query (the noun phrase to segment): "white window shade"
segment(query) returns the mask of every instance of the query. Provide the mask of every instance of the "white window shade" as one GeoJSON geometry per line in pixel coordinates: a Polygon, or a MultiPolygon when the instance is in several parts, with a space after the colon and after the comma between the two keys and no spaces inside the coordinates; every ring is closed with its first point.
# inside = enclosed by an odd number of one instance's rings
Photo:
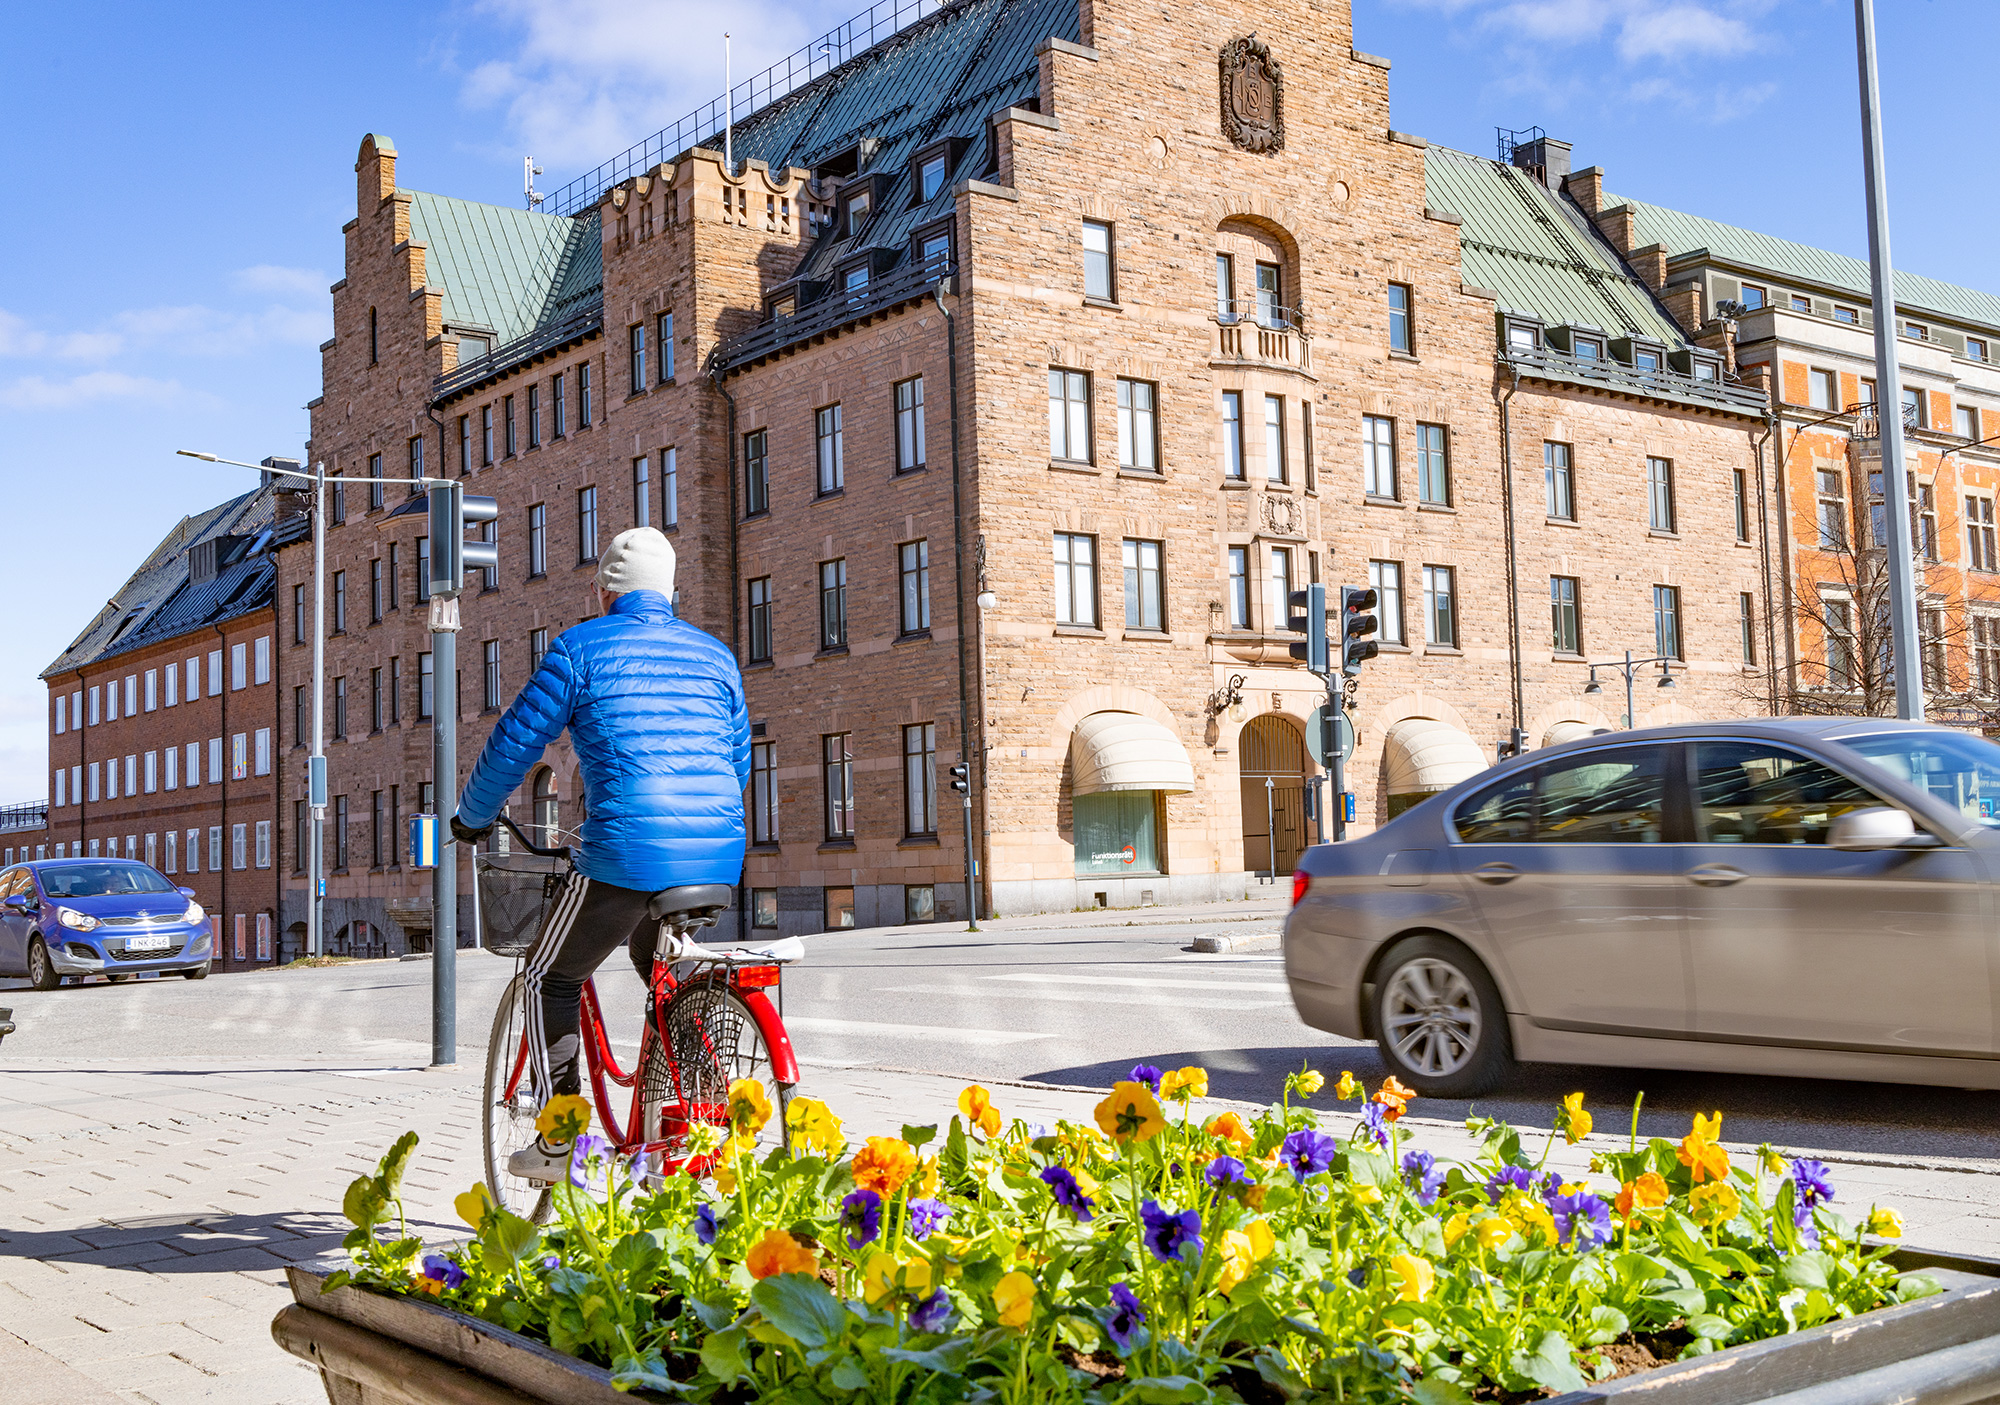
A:
{"type": "Polygon", "coordinates": [[[1387,795],[1394,796],[1443,791],[1486,769],[1491,763],[1477,742],[1449,723],[1431,719],[1409,719],[1392,726],[1386,737],[1387,765],[1387,795]]]}
{"type": "Polygon", "coordinates": [[[1184,794],[1194,790],[1194,774],[1184,746],[1164,725],[1138,714],[1106,711],[1088,715],[1077,724],[1071,740],[1072,794],[1080,796],[1107,792],[1153,790],[1184,794]]]}

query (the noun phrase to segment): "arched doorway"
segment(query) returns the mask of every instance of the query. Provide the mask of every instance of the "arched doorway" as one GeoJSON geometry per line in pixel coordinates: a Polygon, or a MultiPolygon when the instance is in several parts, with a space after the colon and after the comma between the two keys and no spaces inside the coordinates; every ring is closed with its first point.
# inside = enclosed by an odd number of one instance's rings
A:
{"type": "Polygon", "coordinates": [[[1239,742],[1241,795],[1245,869],[1274,876],[1292,872],[1309,839],[1305,814],[1305,794],[1310,765],[1302,735],[1290,719],[1278,714],[1265,714],[1252,719],[1243,729],[1239,742]]]}
{"type": "Polygon", "coordinates": [[[535,843],[541,847],[555,847],[558,843],[559,806],[554,773],[551,768],[543,767],[535,773],[532,791],[532,818],[531,827],[536,836],[535,843]]]}

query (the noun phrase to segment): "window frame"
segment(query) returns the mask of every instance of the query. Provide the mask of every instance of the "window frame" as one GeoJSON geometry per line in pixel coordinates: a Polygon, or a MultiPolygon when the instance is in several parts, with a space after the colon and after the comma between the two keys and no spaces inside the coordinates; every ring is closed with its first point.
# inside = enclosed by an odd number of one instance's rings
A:
{"type": "Polygon", "coordinates": [[[1247,544],[1226,546],[1227,606],[1228,627],[1235,630],[1248,630],[1252,627],[1248,568],[1250,549],[1247,544]]]}
{"type": "Polygon", "coordinates": [[[1048,370],[1050,453],[1051,461],[1074,465],[1094,465],[1093,373],[1052,365],[1048,370]],[[1081,454],[1069,452],[1081,448],[1081,454]]]}
{"type": "Polygon", "coordinates": [[[527,578],[531,580],[545,577],[547,573],[547,526],[546,503],[534,503],[528,507],[527,558],[527,578]]]}
{"type": "Polygon", "coordinates": [[[1458,626],[1458,600],[1456,588],[1456,568],[1448,565],[1425,563],[1421,565],[1426,649],[1458,649],[1460,633],[1458,626]]]}
{"type": "Polygon", "coordinates": [[[1400,502],[1400,480],[1396,441],[1396,421],[1394,417],[1366,414],[1362,418],[1362,438],[1365,498],[1386,502],[1400,502]],[[1386,461],[1386,481],[1383,475],[1386,461]]]}
{"type": "Polygon", "coordinates": [[[1677,661],[1686,661],[1685,621],[1682,612],[1680,587],[1671,585],[1653,584],[1652,589],[1656,655],[1677,661]]]}
{"type": "Polygon", "coordinates": [[[1418,490],[1418,502],[1424,506],[1447,507],[1453,506],[1449,447],[1450,435],[1448,427],[1440,423],[1418,422],[1415,426],[1418,490]]]}
{"type": "Polygon", "coordinates": [[[1223,465],[1225,482],[1248,482],[1244,448],[1242,404],[1244,391],[1226,388],[1221,393],[1222,404],[1221,419],[1224,444],[1223,465]]]}
{"type": "Polygon", "coordinates": [[[646,344],[647,328],[643,319],[628,327],[628,344],[630,395],[643,394],[649,387],[647,376],[647,348],[646,344]]]}
{"type": "Polygon", "coordinates": [[[1553,574],[1549,577],[1552,618],[1552,652],[1567,657],[1580,657],[1584,654],[1580,604],[1581,582],[1579,577],[1553,574]]]}
{"type": "Polygon", "coordinates": [[[774,740],[762,739],[751,742],[751,757],[750,802],[747,808],[751,827],[750,842],[755,845],[775,845],[779,843],[780,801],[774,740]]]}
{"type": "Polygon", "coordinates": [[[1263,396],[1264,406],[1264,444],[1266,464],[1266,482],[1289,484],[1288,427],[1284,396],[1267,393],[1263,396]]]}
{"type": "Polygon", "coordinates": [[[931,629],[930,586],[930,568],[927,537],[897,544],[898,575],[899,635],[905,638],[928,633],[931,629]]]}
{"type": "Polygon", "coordinates": [[[908,839],[936,838],[938,831],[938,813],[936,787],[936,742],[934,721],[902,725],[902,778],[904,825],[904,837],[908,839]]]}
{"type": "Polygon", "coordinates": [[[1121,472],[1156,474],[1161,472],[1158,429],[1158,386],[1156,382],[1137,378],[1120,376],[1115,380],[1118,427],[1118,466],[1121,472]]]}
{"type": "Polygon", "coordinates": [[[817,497],[823,498],[844,493],[844,435],[842,403],[835,402],[814,409],[815,454],[817,497]]]}
{"type": "Polygon", "coordinates": [[[1165,595],[1165,542],[1157,539],[1128,537],[1121,540],[1121,564],[1123,575],[1125,613],[1125,630],[1166,634],[1168,622],[1165,595]],[[1149,605],[1152,617],[1151,622],[1146,622],[1149,605]],[[1150,547],[1151,563],[1146,560],[1150,547]]]}
{"type": "Polygon", "coordinates": [[[1410,284],[1391,282],[1387,284],[1389,350],[1414,357],[1413,333],[1414,325],[1413,288],[1410,284]],[[1398,294],[1402,305],[1398,307],[1398,294]]]}
{"type": "Polygon", "coordinates": [[[856,819],[854,802],[852,732],[822,734],[822,815],[825,841],[831,843],[852,842],[855,836],[856,819]]]}
{"type": "Polygon", "coordinates": [[[1649,531],[1677,536],[1677,521],[1673,474],[1673,459],[1658,455],[1648,455],[1646,459],[1646,473],[1649,531]]]}
{"type": "Polygon", "coordinates": [[[924,377],[920,374],[897,382],[892,386],[892,402],[895,424],[896,473],[900,475],[926,469],[927,452],[924,395],[924,377]]]}
{"type": "Polygon", "coordinates": [[[772,613],[773,601],[771,577],[767,575],[750,579],[746,584],[747,611],[749,627],[747,646],[748,662],[752,664],[768,664],[773,659],[772,613]]]}
{"type": "Polygon", "coordinates": [[[1083,220],[1080,224],[1080,244],[1082,253],[1083,295],[1086,301],[1117,303],[1117,247],[1115,226],[1111,221],[1083,220]],[[1100,232],[1105,246],[1101,249],[1092,248],[1092,232],[1100,232]],[[1093,273],[1102,273],[1094,285],[1102,291],[1094,291],[1093,273]]]}
{"type": "Polygon", "coordinates": [[[820,612],[820,653],[845,652],[849,646],[847,599],[848,582],[846,557],[820,561],[817,566],[820,612]]]}
{"type": "Polygon", "coordinates": [[[1055,586],[1054,607],[1055,623],[1060,627],[1098,630],[1102,618],[1098,574],[1097,538],[1095,534],[1057,531],[1053,535],[1053,565],[1055,586]],[[1088,585],[1087,618],[1078,615],[1079,587],[1082,583],[1088,585]],[[1078,560],[1077,545],[1084,543],[1085,559],[1078,560]]]}
{"type": "Polygon", "coordinates": [[[745,518],[759,516],[769,513],[768,429],[761,428],[743,434],[743,443],[745,483],[745,518]]]}
{"type": "Polygon", "coordinates": [[[1380,646],[1408,647],[1404,613],[1404,592],[1400,560],[1372,558],[1368,562],[1369,585],[1377,594],[1377,628],[1373,636],[1380,646]]]}
{"type": "Polygon", "coordinates": [[[1570,442],[1544,440],[1545,512],[1549,520],[1574,523],[1578,520],[1575,489],[1574,448],[1570,442]]]}

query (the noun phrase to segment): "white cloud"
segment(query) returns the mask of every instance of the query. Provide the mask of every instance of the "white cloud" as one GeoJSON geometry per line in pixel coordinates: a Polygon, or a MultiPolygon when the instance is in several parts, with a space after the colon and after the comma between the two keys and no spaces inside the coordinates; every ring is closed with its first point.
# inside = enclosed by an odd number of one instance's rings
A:
{"type": "Polygon", "coordinates": [[[47,357],[70,360],[99,360],[115,353],[120,345],[114,334],[77,332],[50,334],[32,327],[23,319],[0,308],[0,356],[47,357]]]}
{"type": "Polygon", "coordinates": [[[326,298],[331,279],[317,269],[294,268],[268,264],[261,264],[238,271],[234,278],[235,285],[244,291],[287,295],[310,300],[326,298]]]}
{"type": "Polygon", "coordinates": [[[1753,30],[1739,19],[1718,14],[1699,5],[1681,4],[1664,9],[1632,14],[1624,20],[1617,43],[1618,55],[1629,63],[1651,58],[1681,60],[1709,55],[1742,55],[1757,46],[1753,30]]]}
{"type": "Polygon", "coordinates": [[[158,404],[184,403],[191,397],[177,382],[111,371],[92,371],[65,380],[33,375],[0,384],[0,408],[23,410],[66,410],[89,404],[119,401],[158,404]]]}

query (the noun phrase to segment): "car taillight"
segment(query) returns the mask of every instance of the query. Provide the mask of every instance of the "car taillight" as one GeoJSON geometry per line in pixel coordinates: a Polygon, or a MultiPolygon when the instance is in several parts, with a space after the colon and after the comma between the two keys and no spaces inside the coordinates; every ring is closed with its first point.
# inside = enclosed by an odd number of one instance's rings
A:
{"type": "Polygon", "coordinates": [[[781,973],[781,967],[777,965],[737,967],[734,971],[735,983],[740,989],[763,989],[779,984],[781,973]]]}
{"type": "Polygon", "coordinates": [[[1311,876],[1303,870],[1294,872],[1292,890],[1292,904],[1297,905],[1307,893],[1310,887],[1311,876]]]}

